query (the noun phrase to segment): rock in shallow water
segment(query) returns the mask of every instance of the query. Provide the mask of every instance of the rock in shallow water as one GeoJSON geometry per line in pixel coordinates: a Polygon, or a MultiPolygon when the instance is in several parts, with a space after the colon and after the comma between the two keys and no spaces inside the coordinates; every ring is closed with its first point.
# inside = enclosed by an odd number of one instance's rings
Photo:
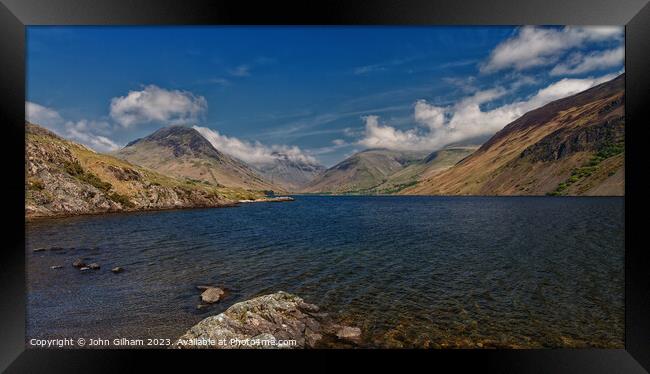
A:
{"type": "Polygon", "coordinates": [[[336,335],[339,339],[346,340],[353,342],[359,342],[361,338],[361,331],[359,328],[355,327],[344,326],[338,330],[336,334],[336,335]]]}
{"type": "Polygon", "coordinates": [[[214,287],[208,287],[202,292],[201,296],[201,300],[206,303],[210,303],[209,304],[217,302],[221,299],[224,294],[224,292],[222,289],[214,287]]]}
{"type": "Polygon", "coordinates": [[[360,337],[360,330],[354,328],[333,323],[326,313],[319,313],[319,308],[315,305],[304,302],[300,297],[281,291],[276,293],[258,297],[235,304],[219,315],[209,317],[199,322],[178,339],[173,348],[218,348],[222,349],[237,348],[314,348],[327,339],[338,339],[337,332],[344,330],[353,336],[358,331],[360,337]]]}
{"type": "Polygon", "coordinates": [[[74,261],[72,265],[73,267],[80,268],[86,267],[86,264],[80,259],[78,259],[74,261]]]}

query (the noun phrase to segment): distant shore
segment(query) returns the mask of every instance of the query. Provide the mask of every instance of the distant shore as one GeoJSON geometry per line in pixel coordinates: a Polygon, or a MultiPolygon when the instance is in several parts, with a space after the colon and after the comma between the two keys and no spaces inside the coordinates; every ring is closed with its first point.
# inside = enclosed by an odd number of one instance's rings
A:
{"type": "Polygon", "coordinates": [[[239,200],[238,203],[250,203],[269,202],[283,202],[294,201],[295,199],[291,197],[287,196],[279,196],[277,197],[267,197],[255,199],[249,199],[239,200]]]}

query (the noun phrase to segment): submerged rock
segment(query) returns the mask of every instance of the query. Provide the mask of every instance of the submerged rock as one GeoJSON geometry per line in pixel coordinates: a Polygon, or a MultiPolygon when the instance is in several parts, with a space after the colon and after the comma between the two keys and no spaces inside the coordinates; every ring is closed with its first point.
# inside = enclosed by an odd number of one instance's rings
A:
{"type": "Polygon", "coordinates": [[[358,327],[343,326],[337,331],[336,335],[339,339],[346,340],[353,342],[359,342],[361,338],[361,331],[358,327]]]}
{"type": "MultiPolygon", "coordinates": [[[[234,304],[223,313],[206,318],[191,328],[175,342],[174,348],[217,348],[221,349],[236,348],[313,348],[319,346],[325,339],[338,339],[336,332],[345,329],[352,329],[357,332],[354,328],[338,325],[332,322],[326,313],[320,313],[319,308],[315,305],[307,303],[300,297],[281,291],[276,293],[257,297],[249,300],[234,304]]],[[[347,335],[356,335],[351,332],[347,335]]]]}
{"type": "Polygon", "coordinates": [[[86,264],[81,259],[77,259],[73,262],[72,266],[78,268],[82,269],[80,268],[86,267],[86,264]]]}
{"type": "Polygon", "coordinates": [[[201,296],[201,300],[205,303],[209,303],[209,304],[218,302],[222,297],[224,295],[224,291],[222,289],[214,287],[208,287],[202,292],[201,296]]]}

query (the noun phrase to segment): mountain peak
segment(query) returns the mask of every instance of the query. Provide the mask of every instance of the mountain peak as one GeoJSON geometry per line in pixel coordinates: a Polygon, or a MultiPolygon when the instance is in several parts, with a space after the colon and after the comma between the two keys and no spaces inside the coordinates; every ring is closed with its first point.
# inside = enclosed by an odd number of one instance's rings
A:
{"type": "Polygon", "coordinates": [[[204,154],[213,157],[223,157],[222,153],[215,149],[210,142],[201,135],[198,131],[191,127],[180,125],[175,125],[161,128],[149,135],[140,139],[135,140],[127,144],[124,149],[127,149],[136,145],[140,145],[150,143],[165,147],[172,149],[174,157],[180,157],[186,155],[197,155],[204,154]]]}
{"type": "Polygon", "coordinates": [[[173,139],[185,141],[202,139],[207,142],[207,141],[198,131],[193,128],[188,126],[178,125],[169,126],[160,128],[151,134],[143,138],[143,140],[155,141],[159,141],[172,138],[173,139]]]}
{"type": "Polygon", "coordinates": [[[198,134],[198,131],[188,125],[173,125],[169,126],[160,128],[148,136],[151,137],[162,137],[171,135],[175,135],[177,136],[189,134],[193,135],[194,133],[198,134]]]}
{"type": "Polygon", "coordinates": [[[218,150],[199,132],[192,127],[175,125],[162,128],[145,137],[131,142],[117,153],[117,156],[138,165],[144,166],[162,173],[172,175],[176,177],[206,182],[211,184],[255,190],[278,190],[278,188],[262,178],[245,163],[218,150]]]}

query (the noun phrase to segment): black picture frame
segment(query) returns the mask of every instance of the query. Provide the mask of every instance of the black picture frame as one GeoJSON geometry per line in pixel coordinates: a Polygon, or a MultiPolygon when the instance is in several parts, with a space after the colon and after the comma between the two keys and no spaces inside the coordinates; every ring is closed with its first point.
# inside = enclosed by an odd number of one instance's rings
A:
{"type": "MultiPolygon", "coordinates": [[[[650,7],[647,0],[494,0],[490,1],[470,0],[456,1],[428,0],[362,2],[349,0],[289,2],[212,1],[198,0],[173,1],[169,0],[0,0],[0,123],[2,127],[2,166],[5,191],[2,207],[5,225],[4,245],[0,252],[0,324],[0,369],[9,372],[56,372],[60,371],[111,372],[135,371],[139,363],[148,368],[152,359],[161,362],[196,358],[196,354],[234,355],[216,359],[241,362],[254,353],[249,351],[223,352],[191,352],[96,350],[49,350],[25,349],[25,312],[24,189],[25,25],[178,25],[203,24],[272,25],[290,24],[295,25],[519,25],[626,25],[626,152],[625,223],[626,239],[625,268],[625,350],[581,349],[523,350],[440,350],[386,351],[372,350],[323,352],[334,357],[359,357],[382,362],[393,360],[396,353],[402,356],[402,362],[427,361],[434,368],[450,367],[461,369],[470,365],[487,372],[547,372],[551,373],[612,372],[643,373],[650,369],[650,263],[641,239],[647,202],[643,180],[646,168],[644,159],[650,113],[650,7]]],[[[267,356],[259,364],[280,353],[284,359],[291,359],[293,352],[276,353],[266,351],[255,353],[267,356]]],[[[335,359],[318,361],[335,368],[341,366],[341,361],[335,359]]],[[[323,351],[306,351],[298,355],[310,357],[323,351]]]]}

